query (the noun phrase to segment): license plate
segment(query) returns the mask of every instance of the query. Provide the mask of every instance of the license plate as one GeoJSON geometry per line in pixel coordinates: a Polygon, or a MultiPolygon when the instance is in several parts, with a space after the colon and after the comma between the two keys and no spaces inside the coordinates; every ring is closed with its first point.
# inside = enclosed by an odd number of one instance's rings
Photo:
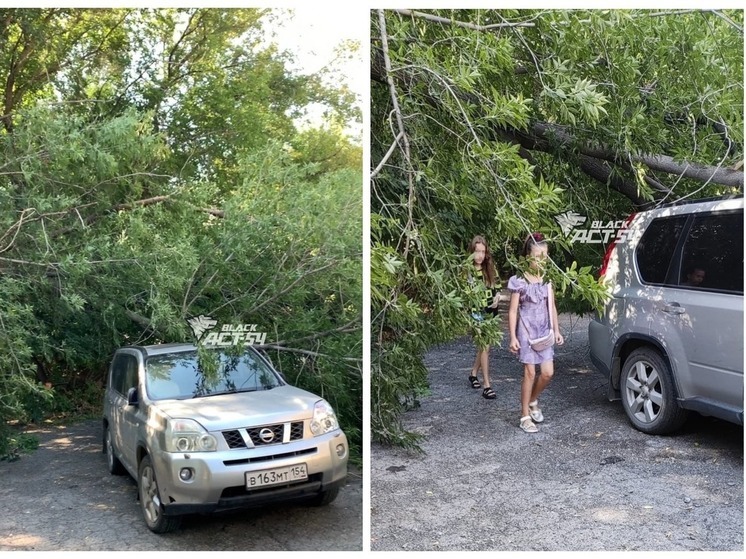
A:
{"type": "Polygon", "coordinates": [[[285,467],[265,470],[246,473],[246,487],[248,490],[275,485],[285,484],[298,481],[304,481],[308,479],[307,468],[305,463],[285,467]]]}

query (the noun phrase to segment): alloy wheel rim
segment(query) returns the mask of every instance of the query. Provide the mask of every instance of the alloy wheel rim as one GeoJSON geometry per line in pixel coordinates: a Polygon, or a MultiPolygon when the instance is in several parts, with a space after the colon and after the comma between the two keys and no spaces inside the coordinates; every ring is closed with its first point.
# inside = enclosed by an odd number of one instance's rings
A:
{"type": "Polygon", "coordinates": [[[160,514],[160,502],[158,496],[158,491],[152,467],[148,466],[143,469],[141,480],[141,500],[144,512],[149,523],[154,524],[157,522],[160,514]]]}
{"type": "Polygon", "coordinates": [[[661,382],[659,372],[651,363],[642,360],[636,362],[628,372],[625,387],[627,404],[630,411],[635,418],[641,422],[646,424],[654,422],[658,417],[662,409],[663,399],[661,382]]]}

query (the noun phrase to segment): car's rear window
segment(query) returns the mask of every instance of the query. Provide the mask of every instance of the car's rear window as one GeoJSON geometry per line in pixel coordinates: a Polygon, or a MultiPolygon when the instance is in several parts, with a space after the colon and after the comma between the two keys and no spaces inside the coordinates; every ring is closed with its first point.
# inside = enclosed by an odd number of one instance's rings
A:
{"type": "Polygon", "coordinates": [[[685,288],[743,293],[744,276],[743,265],[744,246],[743,211],[735,211],[701,214],[695,215],[693,224],[690,228],[683,248],[681,269],[679,273],[680,285],[685,288]]]}
{"type": "Polygon", "coordinates": [[[681,215],[668,217],[656,218],[649,224],[638,244],[636,252],[637,265],[642,279],[645,283],[656,284],[664,284],[667,276],[669,267],[680,236],[688,216],[681,215]]]}
{"type": "Polygon", "coordinates": [[[253,352],[247,352],[235,357],[226,352],[214,351],[205,351],[198,356],[197,351],[164,354],[148,357],[145,364],[146,376],[146,388],[149,398],[153,400],[196,397],[236,391],[254,391],[271,389],[283,384],[277,374],[253,352]]]}

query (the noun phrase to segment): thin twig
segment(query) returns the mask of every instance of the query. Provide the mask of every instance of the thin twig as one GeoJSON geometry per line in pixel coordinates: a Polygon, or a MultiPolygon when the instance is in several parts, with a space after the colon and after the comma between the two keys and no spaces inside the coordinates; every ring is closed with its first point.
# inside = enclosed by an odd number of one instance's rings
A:
{"type": "MultiPolygon", "coordinates": [[[[274,349],[278,351],[284,351],[316,357],[325,357],[333,360],[337,360],[349,362],[359,363],[363,362],[361,358],[347,357],[337,357],[330,355],[303,349],[281,346],[274,344],[268,344],[258,345],[256,344],[252,346],[256,349],[274,349]]],[[[358,372],[360,372],[358,368],[358,372]]]]}
{"type": "Polygon", "coordinates": [[[510,23],[506,22],[502,23],[485,25],[479,25],[467,22],[464,22],[429,14],[422,12],[404,9],[393,9],[392,11],[403,15],[421,18],[427,20],[434,22],[458,26],[478,31],[488,31],[492,29],[515,27],[534,27],[534,23],[524,22],[510,23]]]}
{"type": "MultiPolygon", "coordinates": [[[[261,308],[277,299],[289,291],[299,283],[311,275],[324,270],[337,264],[334,262],[306,272],[301,276],[296,279],[283,289],[276,293],[270,298],[266,299],[246,313],[248,315],[256,313],[261,308]]],[[[226,305],[222,305],[220,308],[226,305]]]]}
{"type": "Polygon", "coordinates": [[[729,18],[724,14],[717,10],[712,10],[712,13],[725,21],[740,32],[743,33],[743,27],[740,26],[735,22],[729,18]]]}
{"type": "MultiPolygon", "coordinates": [[[[378,11],[385,71],[394,110],[396,116],[399,133],[397,136],[401,135],[404,148],[404,154],[407,165],[408,189],[408,201],[407,206],[408,218],[402,236],[407,237],[407,232],[411,230],[413,225],[413,208],[414,190],[413,169],[411,158],[409,139],[405,131],[401,110],[399,106],[397,93],[392,73],[391,60],[390,60],[384,10],[379,9],[378,11]]],[[[406,238],[403,253],[404,259],[407,259],[409,247],[409,240],[406,238]]]]}
{"type": "Polygon", "coordinates": [[[14,225],[9,228],[0,240],[0,242],[8,235],[13,228],[15,228],[15,233],[10,241],[6,247],[0,250],[0,254],[7,251],[13,246],[24,222],[27,210],[29,212],[36,211],[35,208],[27,208],[22,211],[19,219],[14,225]]]}
{"type": "Polygon", "coordinates": [[[344,325],[334,329],[299,338],[297,338],[290,340],[283,340],[275,342],[278,345],[283,345],[294,344],[303,341],[309,341],[337,333],[351,333],[360,330],[362,327],[362,322],[359,317],[344,325]]]}
{"type": "Polygon", "coordinates": [[[389,149],[377,166],[370,174],[370,178],[372,181],[375,177],[381,170],[387,161],[391,156],[398,145],[398,143],[403,137],[404,132],[400,131],[391,145],[389,149]]]}

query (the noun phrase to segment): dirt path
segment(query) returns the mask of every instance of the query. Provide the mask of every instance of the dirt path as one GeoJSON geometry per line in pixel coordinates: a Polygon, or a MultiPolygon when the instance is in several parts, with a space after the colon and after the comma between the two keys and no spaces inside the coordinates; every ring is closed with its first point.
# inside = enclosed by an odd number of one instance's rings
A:
{"type": "Polygon", "coordinates": [[[711,418],[694,417],[676,437],[652,437],[636,431],[629,424],[619,402],[607,401],[605,380],[592,368],[588,355],[587,320],[563,315],[561,321],[567,342],[555,355],[556,377],[541,399],[546,419],[539,434],[528,435],[518,429],[521,366],[507,350],[492,351],[490,366],[497,399],[489,401],[468,386],[466,378],[474,359],[474,349],[468,337],[434,349],[426,356],[432,392],[403,418],[406,428],[424,435],[422,456],[374,444],[371,455],[371,550],[550,550],[554,551],[597,550],[744,550],[743,428],[711,418]]]}
{"type": "Polygon", "coordinates": [[[150,550],[237,551],[362,550],[362,480],[359,472],[351,472],[337,500],[327,507],[317,508],[289,505],[217,515],[186,517],[179,531],[161,536],[151,533],[145,526],[136,498],[136,483],[127,476],[110,476],[101,449],[101,421],[93,420],[72,425],[48,427],[33,432],[40,438],[40,449],[14,462],[0,462],[0,502],[4,511],[0,518],[0,551],[19,550],[150,550]]]}

